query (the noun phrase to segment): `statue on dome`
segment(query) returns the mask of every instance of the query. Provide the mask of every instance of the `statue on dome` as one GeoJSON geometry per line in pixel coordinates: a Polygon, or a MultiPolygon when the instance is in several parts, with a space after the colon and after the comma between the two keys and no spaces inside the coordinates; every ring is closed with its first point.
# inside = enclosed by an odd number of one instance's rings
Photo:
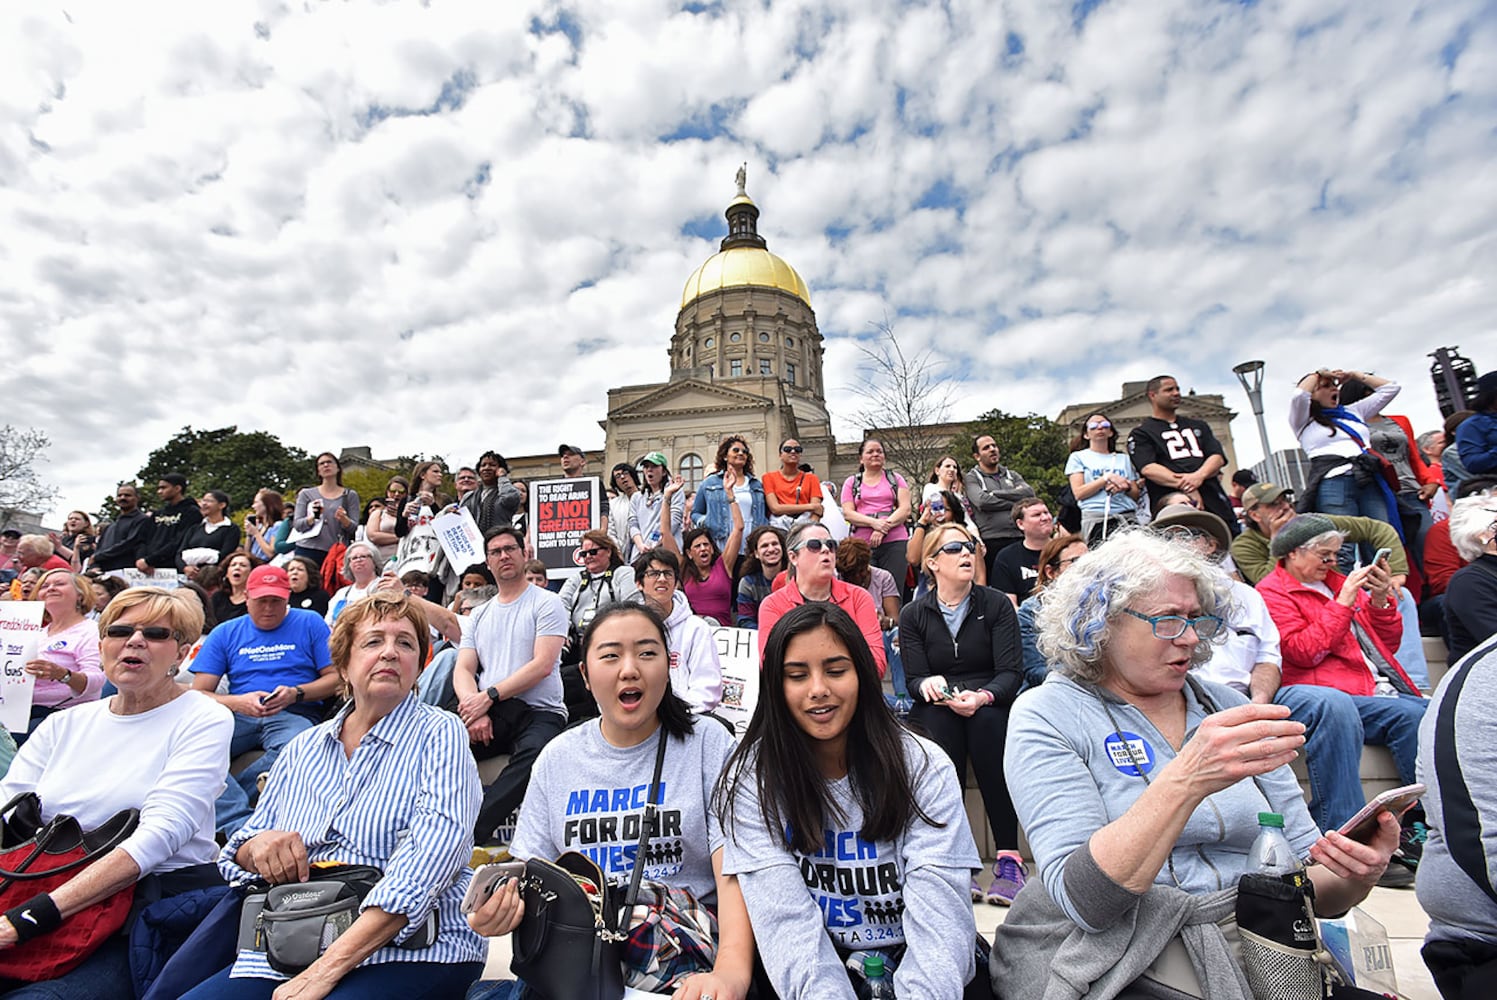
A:
{"type": "Polygon", "coordinates": [[[741,165],[736,174],[737,197],[746,197],[746,162],[741,165]]]}

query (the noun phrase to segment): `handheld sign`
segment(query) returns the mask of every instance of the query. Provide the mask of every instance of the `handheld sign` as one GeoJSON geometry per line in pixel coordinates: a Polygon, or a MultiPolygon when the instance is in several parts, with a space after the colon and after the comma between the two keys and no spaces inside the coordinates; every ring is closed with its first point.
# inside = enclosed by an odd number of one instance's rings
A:
{"type": "Polygon", "coordinates": [[[584,533],[601,527],[601,481],[596,477],[584,477],[531,481],[529,488],[529,520],[534,538],[535,556],[546,566],[548,579],[567,579],[582,572],[572,557],[584,533]]]}
{"type": "Polygon", "coordinates": [[[29,726],[35,678],[24,671],[24,664],[37,658],[41,639],[44,633],[42,622],[44,607],[40,601],[0,602],[0,724],[12,732],[25,732],[29,726]]]}

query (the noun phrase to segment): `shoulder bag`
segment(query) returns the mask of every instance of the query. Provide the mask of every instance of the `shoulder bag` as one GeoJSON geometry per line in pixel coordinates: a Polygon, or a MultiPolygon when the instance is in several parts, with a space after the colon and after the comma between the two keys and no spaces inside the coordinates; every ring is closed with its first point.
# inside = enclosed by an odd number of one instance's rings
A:
{"type": "Polygon", "coordinates": [[[541,859],[529,859],[520,887],[525,912],[512,936],[512,971],[545,1000],[621,1000],[624,990],[623,958],[629,919],[639,892],[648,844],[657,824],[661,777],[667,737],[662,725],[629,890],[621,897],[592,860],[579,852],[566,852],[552,862],[541,859]]]}
{"type": "MultiPolygon", "coordinates": [[[[41,802],[33,791],[12,798],[0,811],[4,823],[0,849],[0,911],[22,906],[37,895],[57,889],[88,866],[104,857],[130,837],[138,822],[138,809],[121,810],[93,831],[85,831],[74,817],[61,813],[45,824],[41,822],[41,802]]],[[[0,953],[0,979],[40,982],[54,979],[71,971],[124,926],[130,911],[135,889],[134,883],[64,919],[58,928],[0,953]]]]}

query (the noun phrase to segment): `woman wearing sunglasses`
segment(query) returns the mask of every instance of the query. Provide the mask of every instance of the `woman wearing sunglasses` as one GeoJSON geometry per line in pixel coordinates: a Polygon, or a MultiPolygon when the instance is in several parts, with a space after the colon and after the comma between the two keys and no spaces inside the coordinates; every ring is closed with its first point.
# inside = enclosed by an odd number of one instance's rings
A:
{"type": "Polygon", "coordinates": [[[1142,480],[1127,454],[1116,451],[1118,434],[1109,417],[1102,413],[1093,413],[1085,418],[1082,432],[1071,441],[1071,453],[1065,467],[1072,491],[1082,512],[1081,536],[1093,543],[1119,526],[1136,523],[1137,503],[1142,487],[1142,480]]]}
{"type": "Polygon", "coordinates": [[[992,882],[985,891],[973,878],[971,888],[974,900],[984,899],[996,905],[1009,905],[1026,882],[1019,851],[1017,821],[1003,773],[1004,747],[1009,711],[1023,681],[1019,627],[1015,609],[1005,594],[974,582],[978,565],[977,540],[965,526],[948,522],[929,532],[920,562],[934,584],[924,596],[912,602],[900,615],[900,649],[909,694],[915,702],[909,716],[947,753],[960,775],[964,773],[970,756],[997,850],[992,882]]]}
{"type": "Polygon", "coordinates": [[[1295,856],[1318,862],[1307,870],[1320,914],[1342,914],[1373,888],[1398,844],[1399,824],[1385,812],[1366,844],[1316,829],[1290,764],[1304,743],[1304,726],[1289,720],[1287,706],[1254,704],[1230,687],[1192,677],[1192,669],[1210,658],[1230,596],[1225,575],[1194,547],[1127,530],[1073,565],[1052,587],[1039,612],[1040,648],[1053,668],[1045,683],[1016,700],[1009,724],[1005,773],[1040,876],[1026,884],[995,936],[991,969],[995,989],[1004,997],[1039,996],[1053,989],[1070,995],[1244,997],[1248,995],[1217,921],[1234,913],[1238,878],[1248,870],[1260,812],[1279,813],[1295,856]],[[1155,963],[1173,949],[1185,967],[1155,963]]]}
{"type": "MultiPolygon", "coordinates": [[[[0,787],[3,802],[28,792],[38,795],[43,823],[62,813],[75,817],[85,830],[94,830],[122,809],[139,809],[139,824],[122,844],[57,887],[30,899],[16,916],[0,916],[0,950],[53,933],[63,920],[137,882],[151,880],[159,886],[141,889],[139,899],[174,894],[222,881],[215,868],[214,803],[227,773],[234,718],[228,709],[174,681],[181,661],[201,632],[203,613],[199,601],[185,590],[129,588],[108,603],[99,622],[99,648],[104,672],[117,694],[50,715],[22,747],[0,787]]],[[[37,989],[36,995],[107,1000],[127,994],[131,975],[126,935],[114,935],[70,972],[37,989]]],[[[0,981],[0,996],[22,984],[0,981]]]]}
{"type": "Polygon", "coordinates": [[[761,480],[755,476],[753,457],[746,439],[736,434],[722,439],[716,455],[715,471],[701,482],[692,505],[691,519],[694,526],[707,528],[718,550],[725,549],[736,522],[729,509],[730,503],[736,503],[742,516],[742,528],[734,543],[735,554],[741,554],[746,536],[759,527],[769,523],[764,488],[761,480]]]}
{"type": "Polygon", "coordinates": [[[833,603],[845,610],[857,624],[875,659],[879,676],[886,672],[886,656],[877,607],[868,591],[838,579],[836,573],[836,543],[825,526],[812,522],[797,524],[788,535],[787,546],[790,556],[787,584],[761,603],[759,613],[759,650],[762,658],[770,630],[781,617],[798,605],[810,602],[833,603]]]}

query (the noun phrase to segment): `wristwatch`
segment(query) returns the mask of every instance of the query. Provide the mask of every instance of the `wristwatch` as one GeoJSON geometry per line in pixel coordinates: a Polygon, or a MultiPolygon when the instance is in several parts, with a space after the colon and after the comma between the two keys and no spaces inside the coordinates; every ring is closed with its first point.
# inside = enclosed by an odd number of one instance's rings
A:
{"type": "Polygon", "coordinates": [[[301,703],[305,698],[305,693],[302,687],[298,685],[294,687],[296,693],[295,700],[296,703],[301,703]]]}
{"type": "Polygon", "coordinates": [[[495,685],[489,687],[484,691],[492,702],[496,702],[500,700],[500,695],[497,686],[495,685]]]}
{"type": "Polygon", "coordinates": [[[65,669],[65,672],[61,682],[66,685],[70,685],[73,674],[70,669],[65,669]]]}

